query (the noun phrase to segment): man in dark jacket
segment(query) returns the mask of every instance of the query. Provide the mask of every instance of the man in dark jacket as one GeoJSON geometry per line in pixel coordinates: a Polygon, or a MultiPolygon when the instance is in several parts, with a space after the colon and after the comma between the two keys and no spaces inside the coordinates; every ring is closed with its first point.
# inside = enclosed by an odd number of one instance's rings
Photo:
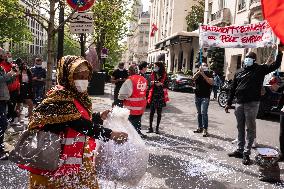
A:
{"type": "Polygon", "coordinates": [[[114,71],[111,78],[111,81],[114,85],[115,83],[114,94],[114,99],[113,106],[116,105],[121,107],[123,106],[122,101],[118,99],[119,91],[122,85],[128,77],[128,72],[124,67],[124,63],[119,63],[118,65],[118,69],[114,70],[114,71]]]}
{"type": "Polygon", "coordinates": [[[252,145],[256,136],[256,118],[259,106],[261,94],[261,90],[263,83],[265,75],[279,68],[281,64],[283,47],[279,46],[278,49],[279,49],[277,57],[274,63],[269,65],[267,64],[260,65],[256,64],[256,54],[250,51],[246,56],[244,62],[244,67],[237,71],[234,77],[232,84],[230,93],[225,110],[228,114],[228,110],[232,108],[232,102],[235,97],[237,101],[235,109],[235,114],[237,122],[238,136],[238,149],[233,152],[228,154],[229,157],[243,158],[243,165],[250,165],[250,157],[252,145]],[[246,142],[245,138],[246,134],[245,131],[247,131],[247,137],[248,141],[246,147],[245,146],[246,142]],[[248,127],[245,130],[245,124],[248,127]]]}
{"type": "Polygon", "coordinates": [[[36,58],[35,61],[35,66],[31,68],[32,75],[33,79],[34,100],[35,104],[37,102],[41,102],[41,99],[42,101],[44,95],[44,91],[46,76],[46,68],[45,70],[42,66],[42,60],[40,58],[36,58]]]}
{"type": "Polygon", "coordinates": [[[195,96],[195,102],[197,110],[198,116],[198,126],[197,130],[194,131],[194,133],[203,133],[203,137],[207,137],[209,135],[208,132],[208,111],[210,96],[213,83],[214,82],[212,76],[209,71],[208,68],[208,64],[203,62],[200,66],[198,71],[194,74],[193,79],[194,80],[196,85],[195,96]]]}

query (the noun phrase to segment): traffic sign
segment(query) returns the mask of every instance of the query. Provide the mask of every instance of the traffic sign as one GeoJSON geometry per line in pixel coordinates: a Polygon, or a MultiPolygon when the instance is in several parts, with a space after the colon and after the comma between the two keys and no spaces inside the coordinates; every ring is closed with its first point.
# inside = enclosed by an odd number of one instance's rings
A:
{"type": "Polygon", "coordinates": [[[77,9],[78,12],[83,12],[91,8],[95,2],[95,0],[67,0],[68,5],[73,9],[77,9]]]}
{"type": "Polygon", "coordinates": [[[87,13],[77,12],[71,17],[70,22],[70,32],[73,33],[93,33],[94,29],[93,20],[93,13],[87,13]]]}

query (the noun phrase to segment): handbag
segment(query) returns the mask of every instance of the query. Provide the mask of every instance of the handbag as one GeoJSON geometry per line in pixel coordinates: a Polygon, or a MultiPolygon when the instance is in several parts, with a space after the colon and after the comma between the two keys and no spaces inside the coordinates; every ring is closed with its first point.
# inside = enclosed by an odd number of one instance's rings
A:
{"type": "Polygon", "coordinates": [[[50,171],[54,171],[58,168],[60,160],[61,144],[61,137],[57,134],[48,131],[36,130],[27,130],[23,132],[15,146],[15,149],[11,151],[9,156],[9,160],[15,163],[25,165],[34,168],[50,171]]]}

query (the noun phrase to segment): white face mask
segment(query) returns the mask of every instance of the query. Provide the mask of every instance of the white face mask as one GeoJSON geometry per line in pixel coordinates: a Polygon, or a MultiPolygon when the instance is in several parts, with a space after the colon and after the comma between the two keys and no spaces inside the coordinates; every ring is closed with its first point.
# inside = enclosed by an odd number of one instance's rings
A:
{"type": "Polygon", "coordinates": [[[123,69],[119,68],[119,71],[123,71],[125,69],[121,68],[123,69]]]}
{"type": "Polygon", "coordinates": [[[86,92],[88,87],[89,81],[87,80],[74,80],[74,82],[75,86],[78,91],[79,92],[84,93],[82,92],[86,92]]]}
{"type": "Polygon", "coordinates": [[[9,63],[10,63],[14,60],[12,58],[8,58],[7,61],[9,63]]]}
{"type": "Polygon", "coordinates": [[[153,72],[158,72],[159,71],[159,67],[155,67],[153,70],[155,71],[153,72]]]}
{"type": "Polygon", "coordinates": [[[206,71],[204,72],[208,71],[208,67],[206,66],[202,66],[203,71],[206,71]]]}
{"type": "Polygon", "coordinates": [[[253,65],[254,61],[254,59],[247,57],[249,58],[245,58],[244,63],[245,66],[248,67],[253,65]]]}
{"type": "Polygon", "coordinates": [[[35,67],[40,68],[43,66],[41,65],[35,64],[35,67]]]}

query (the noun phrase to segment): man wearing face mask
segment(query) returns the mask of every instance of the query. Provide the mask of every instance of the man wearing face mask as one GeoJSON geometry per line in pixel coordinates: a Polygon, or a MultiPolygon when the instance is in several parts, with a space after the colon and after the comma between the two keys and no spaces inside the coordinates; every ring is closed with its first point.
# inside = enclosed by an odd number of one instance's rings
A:
{"type": "Polygon", "coordinates": [[[256,137],[256,118],[259,106],[260,99],[261,95],[261,91],[265,75],[266,75],[280,67],[282,59],[282,52],[284,49],[282,46],[278,46],[278,54],[275,62],[269,65],[265,64],[260,65],[255,62],[257,58],[255,52],[250,52],[246,55],[243,68],[237,71],[232,82],[230,94],[226,105],[225,110],[228,114],[228,110],[232,108],[232,102],[235,97],[237,101],[235,109],[235,114],[237,122],[238,136],[238,149],[233,152],[228,154],[229,157],[243,158],[242,164],[249,165],[251,162],[250,158],[251,150],[254,140],[256,137]],[[247,146],[245,137],[247,133],[247,146]]]}
{"type": "Polygon", "coordinates": [[[203,133],[203,137],[207,137],[208,135],[208,110],[212,86],[214,82],[213,78],[208,69],[208,67],[207,63],[202,63],[199,69],[195,74],[193,77],[193,81],[194,79],[196,84],[195,95],[195,102],[197,110],[198,116],[198,128],[193,132],[196,133],[203,133]]]}
{"type": "Polygon", "coordinates": [[[122,101],[118,99],[118,97],[119,91],[122,85],[128,77],[128,72],[124,67],[124,63],[119,63],[118,68],[119,69],[114,70],[114,71],[111,78],[111,81],[114,85],[115,83],[114,95],[114,99],[113,106],[116,105],[122,107],[122,101]]]}
{"type": "Polygon", "coordinates": [[[42,66],[42,60],[40,58],[36,58],[34,67],[31,68],[32,73],[33,77],[33,81],[34,99],[34,103],[42,102],[40,101],[42,100],[44,95],[44,91],[46,75],[46,68],[45,70],[42,66]]]}
{"type": "Polygon", "coordinates": [[[141,137],[141,138],[145,138],[148,136],[141,132],[141,120],[147,104],[146,99],[147,84],[147,80],[142,76],[138,74],[137,66],[133,65],[132,64],[129,68],[129,76],[127,80],[125,81],[120,89],[118,98],[123,101],[124,107],[130,110],[129,120],[136,130],[141,137]]]}

